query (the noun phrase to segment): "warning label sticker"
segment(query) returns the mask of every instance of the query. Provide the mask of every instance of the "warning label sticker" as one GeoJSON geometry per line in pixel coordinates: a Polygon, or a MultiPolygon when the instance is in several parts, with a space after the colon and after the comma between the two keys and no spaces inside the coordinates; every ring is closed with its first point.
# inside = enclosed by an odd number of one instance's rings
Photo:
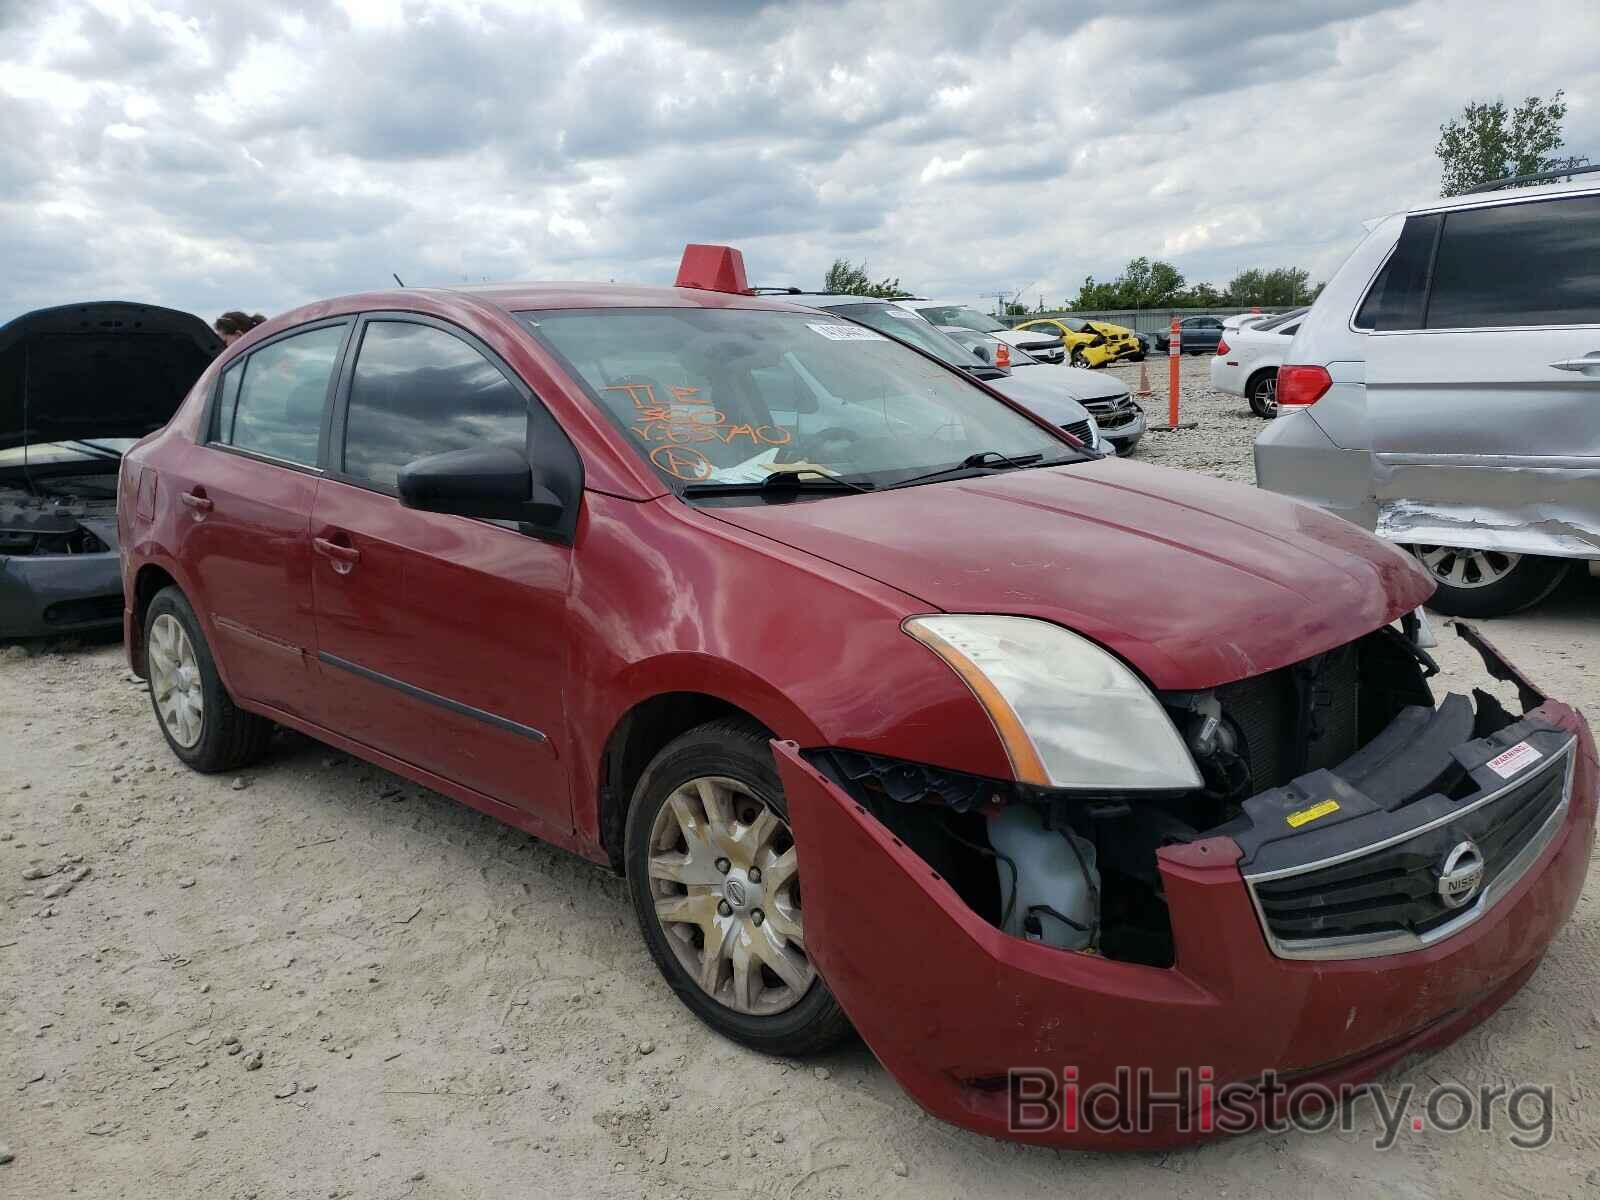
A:
{"type": "Polygon", "coordinates": [[[1505,779],[1509,779],[1544,756],[1540,752],[1526,742],[1521,742],[1492,759],[1487,764],[1488,768],[1505,779]]]}
{"type": "Polygon", "coordinates": [[[1322,801],[1317,804],[1290,814],[1285,818],[1287,824],[1291,827],[1296,828],[1338,811],[1340,807],[1337,801],[1331,798],[1322,801]]]}

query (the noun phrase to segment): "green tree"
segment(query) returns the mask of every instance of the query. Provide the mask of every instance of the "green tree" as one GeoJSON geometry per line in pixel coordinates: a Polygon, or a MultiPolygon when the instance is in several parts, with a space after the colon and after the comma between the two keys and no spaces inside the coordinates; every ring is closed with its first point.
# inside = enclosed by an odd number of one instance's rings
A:
{"type": "Polygon", "coordinates": [[[1133,308],[1157,308],[1172,306],[1185,287],[1184,276],[1171,264],[1141,256],[1131,260],[1117,279],[1110,283],[1097,283],[1092,276],[1087,277],[1077,296],[1069,305],[1075,309],[1133,308]]]}
{"type": "Polygon", "coordinates": [[[828,293],[890,298],[901,297],[910,295],[901,286],[899,277],[872,282],[866,262],[854,264],[843,258],[838,258],[831,265],[825,277],[823,290],[828,293]]]}
{"type": "Polygon", "coordinates": [[[1227,304],[1227,296],[1211,284],[1202,282],[1193,285],[1177,298],[1174,306],[1181,307],[1210,308],[1222,307],[1227,304]]]}
{"type": "Polygon", "coordinates": [[[1443,164],[1442,195],[1453,196],[1490,181],[1587,164],[1587,157],[1553,155],[1564,143],[1562,124],[1568,109],[1560,89],[1547,101],[1533,95],[1508,112],[1503,100],[1491,103],[1469,102],[1460,117],[1443,124],[1434,151],[1443,164]]]}
{"type": "Polygon", "coordinates": [[[1226,302],[1231,305],[1244,306],[1290,306],[1309,303],[1322,289],[1322,284],[1310,285],[1308,271],[1297,267],[1276,267],[1265,269],[1253,268],[1239,273],[1230,281],[1226,290],[1226,302]]]}

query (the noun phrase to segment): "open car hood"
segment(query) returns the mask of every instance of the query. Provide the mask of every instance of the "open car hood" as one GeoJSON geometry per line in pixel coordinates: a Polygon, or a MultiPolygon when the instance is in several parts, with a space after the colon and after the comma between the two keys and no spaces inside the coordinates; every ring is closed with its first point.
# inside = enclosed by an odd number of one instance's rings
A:
{"type": "Polygon", "coordinates": [[[0,448],[81,439],[139,437],[164,425],[222,346],[220,338],[195,315],[155,306],[119,301],[100,301],[35,310],[0,327],[0,448]]]}
{"type": "Polygon", "coordinates": [[[701,511],[875,579],[942,611],[1030,615],[1059,623],[1099,642],[1131,663],[1159,689],[1203,689],[1266,672],[1345,644],[1423,603],[1434,583],[1409,555],[1347,522],[1303,504],[1185,471],[1107,459],[1054,468],[1026,469],[876,493],[701,511]]]}

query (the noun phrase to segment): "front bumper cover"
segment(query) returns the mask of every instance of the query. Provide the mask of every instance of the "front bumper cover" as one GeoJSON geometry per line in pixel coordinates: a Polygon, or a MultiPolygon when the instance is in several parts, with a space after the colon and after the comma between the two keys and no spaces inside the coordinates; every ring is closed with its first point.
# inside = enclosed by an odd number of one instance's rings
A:
{"type": "Polygon", "coordinates": [[[70,555],[0,557],[0,637],[11,638],[61,635],[88,630],[114,628],[122,618],[122,580],[116,551],[70,555]]]}
{"type": "MultiPolygon", "coordinates": [[[[1546,700],[1534,713],[1577,737],[1571,804],[1561,827],[1533,865],[1484,917],[1454,936],[1414,952],[1377,959],[1302,962],[1273,956],[1239,868],[1240,848],[1226,836],[1164,849],[1158,855],[1178,953],[1174,968],[1160,969],[1058,950],[1007,936],[975,914],[926,862],[803,759],[794,743],[773,743],[796,837],[806,859],[806,941],[823,976],[876,1056],[921,1106],[941,1119],[993,1136],[1082,1148],[1160,1147],[1216,1135],[1202,1123],[1168,1107],[1110,1131],[1079,1121],[1024,1132],[1011,1127],[1008,1070],[1075,1071],[1081,1089],[1115,1084],[1121,1071],[1142,1071],[1154,1091],[1172,1093],[1207,1077],[1218,1086],[1273,1074],[1331,1088],[1362,1083],[1416,1053],[1446,1045],[1491,1014],[1530,976],[1581,893],[1594,836],[1597,770],[1595,743],[1581,714],[1562,703],[1546,700]]],[[[1281,1099],[1264,1115],[1280,1118],[1288,1103],[1281,1099]]]]}

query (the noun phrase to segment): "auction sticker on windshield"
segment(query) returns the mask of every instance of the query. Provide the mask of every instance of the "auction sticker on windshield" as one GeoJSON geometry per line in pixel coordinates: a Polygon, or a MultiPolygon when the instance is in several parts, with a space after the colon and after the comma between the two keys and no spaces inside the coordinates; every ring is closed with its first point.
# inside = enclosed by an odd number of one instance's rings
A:
{"type": "Polygon", "coordinates": [[[883,341],[887,340],[883,335],[861,326],[818,323],[808,323],[809,328],[831,341],[883,341]]]}

